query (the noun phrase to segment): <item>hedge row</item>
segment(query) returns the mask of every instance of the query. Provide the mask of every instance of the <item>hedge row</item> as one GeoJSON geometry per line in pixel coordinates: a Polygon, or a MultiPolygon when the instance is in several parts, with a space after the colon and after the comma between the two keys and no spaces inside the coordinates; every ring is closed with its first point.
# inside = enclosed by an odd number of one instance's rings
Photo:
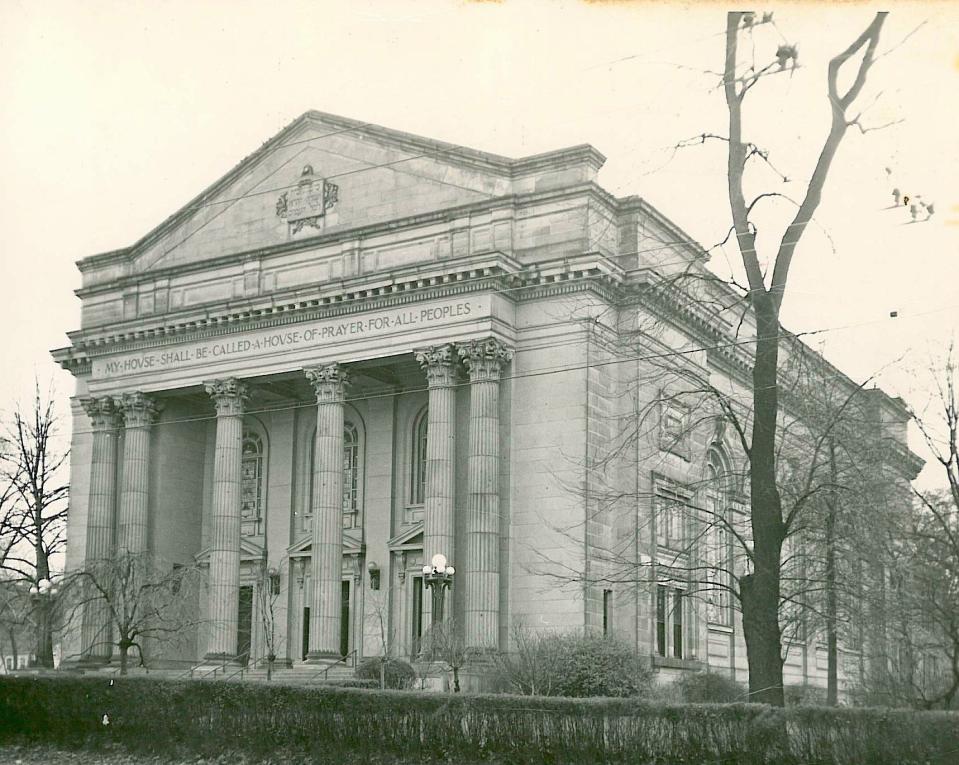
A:
{"type": "Polygon", "coordinates": [[[865,763],[906,765],[913,763],[954,763],[959,751],[959,715],[947,713],[876,709],[772,708],[759,705],[654,705],[631,699],[576,699],[487,695],[452,695],[337,688],[310,688],[217,682],[183,682],[138,678],[0,678],[0,740],[41,740],[69,746],[120,744],[136,750],[209,755],[238,750],[253,755],[282,751],[333,756],[366,752],[406,757],[422,762],[442,760],[547,763],[789,763],[865,763]]]}

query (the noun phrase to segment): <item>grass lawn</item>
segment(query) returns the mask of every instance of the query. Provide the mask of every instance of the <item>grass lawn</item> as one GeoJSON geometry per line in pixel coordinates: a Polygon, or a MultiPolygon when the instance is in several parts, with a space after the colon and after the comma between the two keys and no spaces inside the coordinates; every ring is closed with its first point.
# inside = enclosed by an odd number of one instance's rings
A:
{"type": "MultiPolygon", "coordinates": [[[[17,745],[0,745],[0,765],[320,765],[422,765],[423,759],[402,760],[389,756],[368,756],[345,759],[341,756],[320,759],[292,753],[279,753],[265,758],[233,753],[210,757],[187,755],[176,757],[131,752],[120,747],[104,751],[85,749],[70,749],[49,745],[27,744],[17,745]]],[[[470,763],[461,761],[461,765],[470,765],[470,763]]],[[[489,760],[483,765],[490,765],[489,760]]]]}

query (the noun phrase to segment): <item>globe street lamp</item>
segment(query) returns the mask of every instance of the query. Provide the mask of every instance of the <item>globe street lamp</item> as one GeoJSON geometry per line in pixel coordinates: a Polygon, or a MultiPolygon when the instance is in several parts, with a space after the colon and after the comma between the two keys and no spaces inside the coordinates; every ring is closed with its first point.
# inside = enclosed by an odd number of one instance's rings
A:
{"type": "Polygon", "coordinates": [[[422,571],[425,584],[432,591],[432,622],[434,626],[443,621],[443,614],[445,590],[451,587],[455,570],[453,566],[449,564],[445,556],[441,553],[437,553],[431,558],[431,563],[423,566],[422,571]]]}
{"type": "Polygon", "coordinates": [[[30,595],[36,606],[38,613],[39,640],[38,663],[44,668],[53,669],[53,658],[51,624],[51,610],[54,598],[58,593],[58,587],[46,578],[42,578],[30,588],[30,595]]]}

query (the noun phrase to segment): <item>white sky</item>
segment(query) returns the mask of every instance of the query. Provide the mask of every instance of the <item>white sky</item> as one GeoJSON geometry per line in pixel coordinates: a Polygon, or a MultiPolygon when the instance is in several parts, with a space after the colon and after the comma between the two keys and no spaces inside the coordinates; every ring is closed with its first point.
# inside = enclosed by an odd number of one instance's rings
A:
{"type": "MultiPolygon", "coordinates": [[[[671,152],[676,142],[704,132],[727,133],[725,108],[717,76],[701,71],[722,69],[725,7],[717,4],[512,2],[473,4],[450,2],[160,2],[73,2],[0,0],[0,234],[3,360],[0,409],[29,395],[34,375],[54,382],[63,401],[73,391],[71,378],[52,363],[47,351],[67,344],[64,333],[79,326],[77,258],[133,243],[303,111],[318,109],[496,153],[519,156],[588,141],[609,157],[599,179],[612,193],[642,195],[708,247],[724,238],[729,218],[725,192],[725,146],[718,143],[671,152]]],[[[896,3],[883,31],[880,51],[887,51],[923,25],[874,67],[862,103],[879,98],[862,119],[867,126],[902,121],[866,135],[850,130],[837,158],[817,220],[797,254],[782,319],[793,332],[838,327],[808,340],[855,379],[879,373],[881,386],[920,407],[929,393],[921,373],[959,327],[959,3],[896,3]],[[890,210],[892,185],[936,203],[936,214],[929,223],[911,225],[905,209],[890,210]]],[[[776,21],[754,32],[756,63],[766,63],[782,41],[799,43],[801,69],[766,79],[747,98],[745,136],[770,150],[771,161],[794,182],[787,184],[758,169],[754,189],[784,191],[800,198],[828,125],[824,66],[867,26],[875,9],[865,3],[772,5],[776,21]]],[[[773,203],[760,222],[761,246],[777,242],[790,207],[773,203]]],[[[727,258],[718,251],[712,262],[722,270],[727,258]]]]}

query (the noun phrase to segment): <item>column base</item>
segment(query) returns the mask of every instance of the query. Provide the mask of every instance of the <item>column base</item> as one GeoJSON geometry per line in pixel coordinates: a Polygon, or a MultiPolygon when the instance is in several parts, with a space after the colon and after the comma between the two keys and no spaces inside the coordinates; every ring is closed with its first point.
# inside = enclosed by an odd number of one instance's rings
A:
{"type": "Polygon", "coordinates": [[[224,664],[236,666],[240,666],[242,663],[236,655],[219,652],[212,652],[204,655],[203,658],[204,665],[224,664]]]}
{"type": "Polygon", "coordinates": [[[305,663],[310,664],[329,664],[336,663],[342,660],[343,657],[338,652],[322,651],[309,651],[305,660],[305,663]]]}

